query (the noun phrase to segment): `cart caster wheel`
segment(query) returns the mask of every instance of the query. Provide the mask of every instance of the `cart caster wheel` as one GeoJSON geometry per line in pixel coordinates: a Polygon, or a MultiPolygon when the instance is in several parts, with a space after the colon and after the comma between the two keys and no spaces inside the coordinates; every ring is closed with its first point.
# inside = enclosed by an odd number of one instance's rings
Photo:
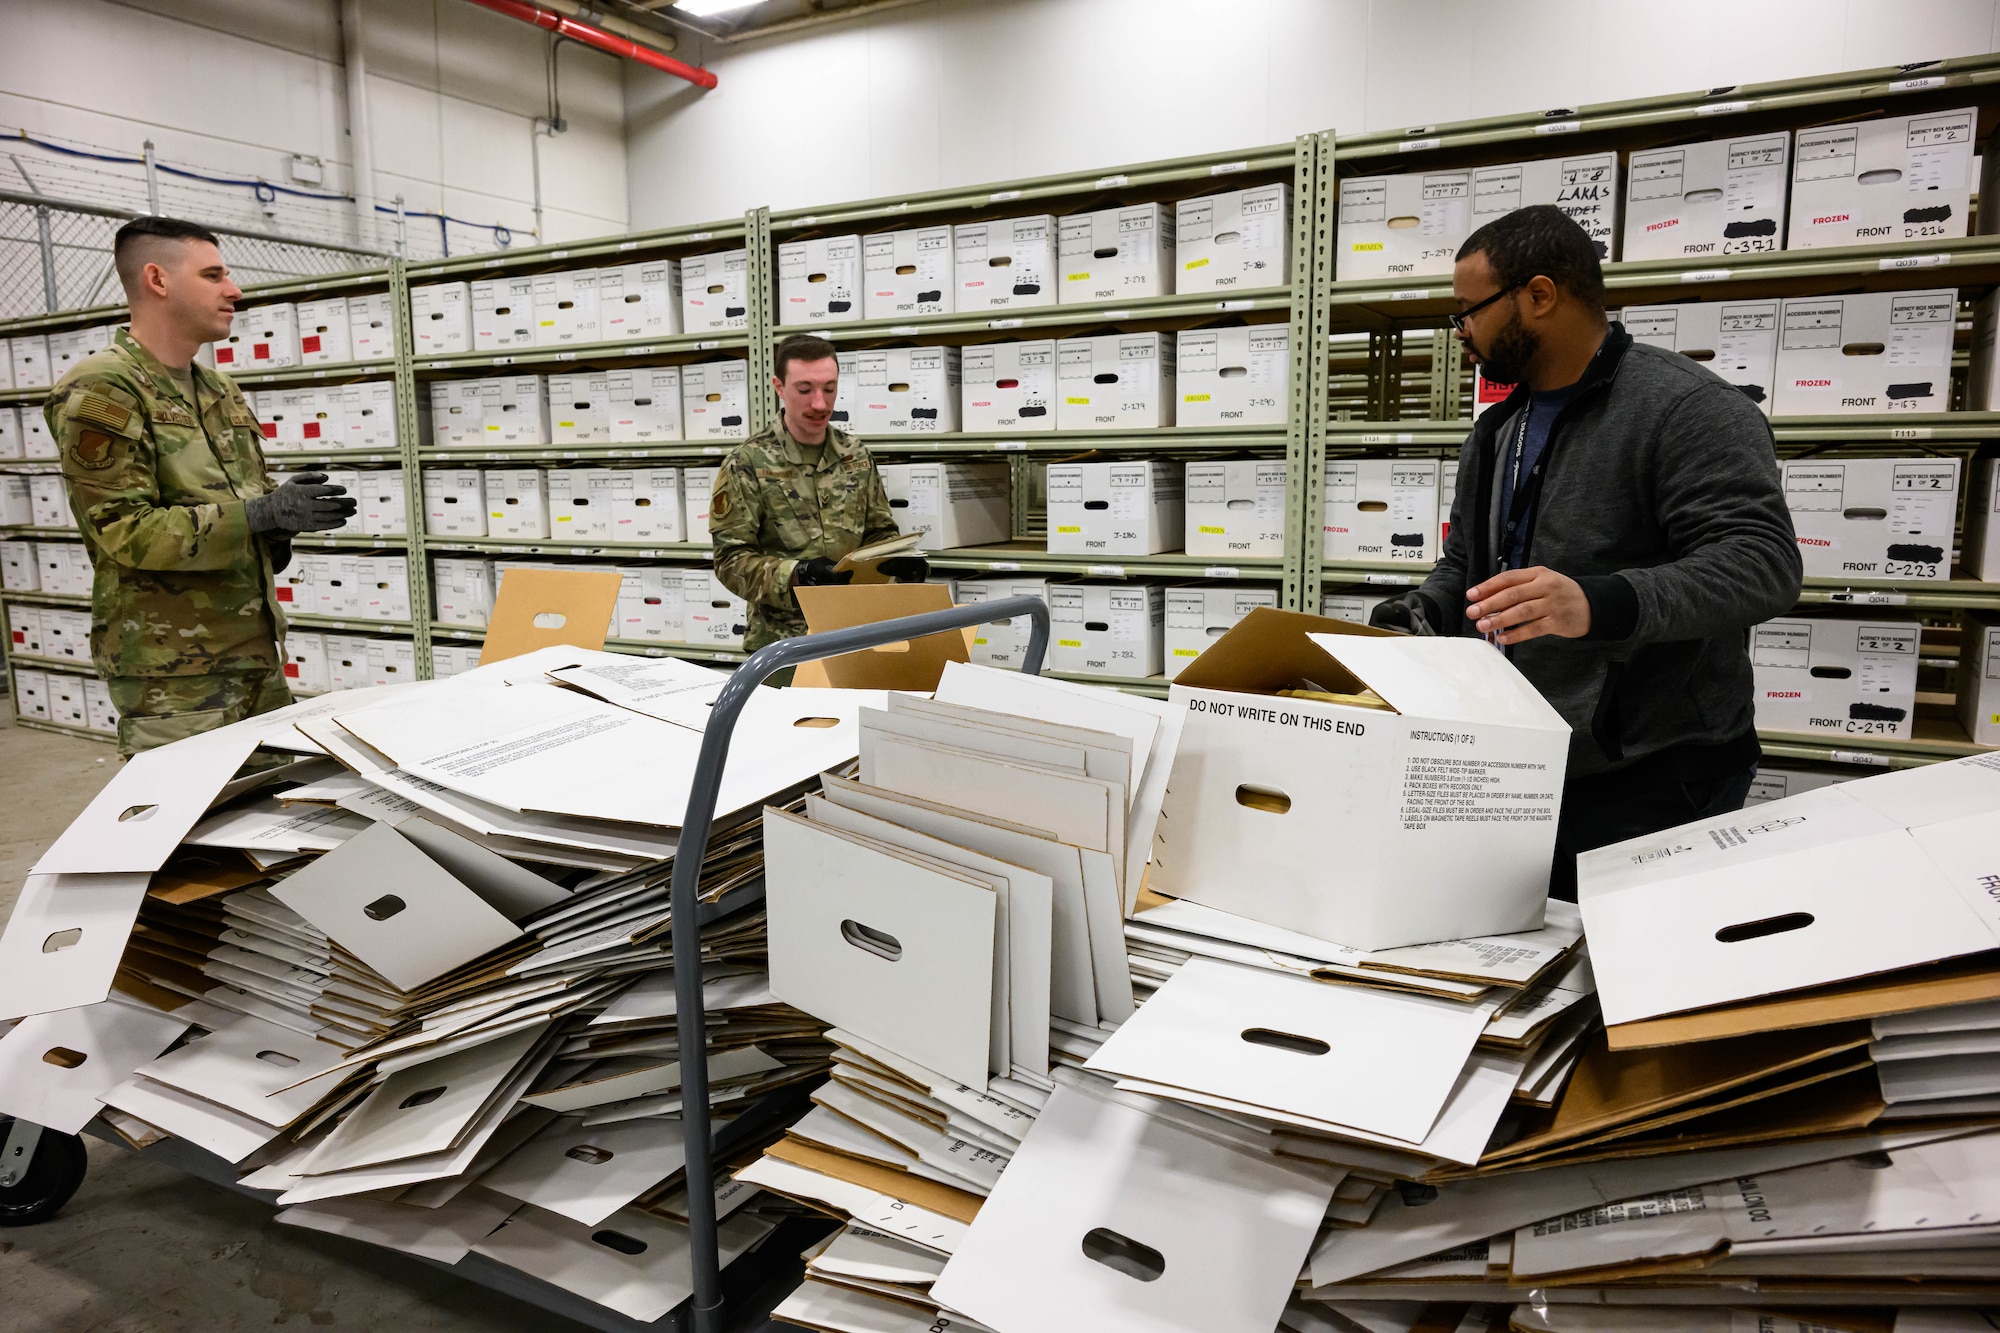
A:
{"type": "MultiPolygon", "coordinates": [[[[80,1137],[44,1129],[32,1149],[32,1157],[22,1178],[10,1185],[0,1186],[0,1227],[36,1225],[53,1217],[77,1190],[87,1170],[87,1152],[80,1137]]],[[[0,1144],[12,1139],[15,1122],[9,1117],[0,1117],[0,1144]]],[[[0,1175],[6,1172],[6,1164],[0,1162],[0,1175]]]]}

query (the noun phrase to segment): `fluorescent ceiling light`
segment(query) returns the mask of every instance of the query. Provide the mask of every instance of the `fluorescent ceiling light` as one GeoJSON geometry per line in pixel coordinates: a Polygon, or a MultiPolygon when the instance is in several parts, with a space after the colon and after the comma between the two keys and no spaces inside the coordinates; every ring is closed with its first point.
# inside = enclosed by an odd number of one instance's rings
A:
{"type": "Polygon", "coordinates": [[[762,0],[680,0],[676,7],[680,11],[692,17],[703,18],[715,16],[751,7],[762,0]]]}

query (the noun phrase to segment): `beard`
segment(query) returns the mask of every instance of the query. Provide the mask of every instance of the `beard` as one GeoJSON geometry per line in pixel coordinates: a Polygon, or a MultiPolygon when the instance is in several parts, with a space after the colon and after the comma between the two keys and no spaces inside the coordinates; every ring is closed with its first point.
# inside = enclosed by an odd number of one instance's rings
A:
{"type": "Polygon", "coordinates": [[[1513,311],[1508,323],[1493,334],[1486,349],[1473,348],[1482,373],[1487,382],[1510,385],[1521,383],[1541,346],[1540,336],[1523,327],[1518,311],[1513,311]]]}

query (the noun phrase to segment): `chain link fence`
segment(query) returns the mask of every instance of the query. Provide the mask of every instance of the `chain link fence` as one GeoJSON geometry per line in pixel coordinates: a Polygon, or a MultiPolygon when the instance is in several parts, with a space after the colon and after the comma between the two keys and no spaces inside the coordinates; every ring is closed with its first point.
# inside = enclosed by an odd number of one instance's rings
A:
{"type": "MultiPolygon", "coordinates": [[[[0,319],[11,319],[123,302],[112,261],[112,242],[117,229],[136,213],[75,202],[0,192],[0,319]]],[[[217,232],[223,259],[240,285],[337,274],[386,264],[388,255],[287,237],[264,235],[210,223],[217,232]]]]}

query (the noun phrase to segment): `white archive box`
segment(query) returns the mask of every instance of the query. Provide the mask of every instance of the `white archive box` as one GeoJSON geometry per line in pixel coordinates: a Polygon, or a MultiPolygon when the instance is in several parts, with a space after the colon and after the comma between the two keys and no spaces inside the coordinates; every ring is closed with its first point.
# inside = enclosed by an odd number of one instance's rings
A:
{"type": "Polygon", "coordinates": [[[47,657],[61,659],[87,667],[91,661],[90,641],[92,622],[92,612],[45,606],[39,617],[42,643],[41,654],[47,657]]]}
{"type": "Polygon", "coordinates": [[[710,504],[719,467],[688,467],[682,469],[680,478],[682,506],[684,518],[684,541],[694,544],[707,545],[712,544],[708,529],[710,504]]]}
{"type": "Polygon", "coordinates": [[[1773,252],[1784,249],[1791,135],[1788,130],[1630,153],[1622,257],[1626,261],[1773,252]]]}
{"type": "Polygon", "coordinates": [[[923,462],[877,465],[893,516],[901,533],[923,532],[922,549],[933,550],[1007,542],[1011,533],[1010,466],[1003,463],[923,462]]]}
{"type": "Polygon", "coordinates": [[[709,568],[687,568],[682,572],[682,598],[684,618],[684,643],[726,649],[741,649],[747,627],[747,604],[727,589],[709,568]]]}
{"type": "Polygon", "coordinates": [[[19,716],[45,721],[51,720],[48,699],[48,673],[40,669],[17,666],[14,670],[15,710],[19,716]]]}
{"type": "Polygon", "coordinates": [[[1966,614],[1961,622],[1962,649],[1956,684],[1956,704],[1959,721],[1974,744],[1985,746],[2000,746],[2000,619],[1989,615],[1966,614]]]}
{"type": "Polygon", "coordinates": [[[1556,205],[1579,224],[1596,245],[1601,258],[1611,259],[1618,236],[1619,173],[1616,153],[1606,153],[1493,165],[1467,170],[1349,179],[1341,181],[1337,276],[1339,280],[1450,275],[1459,246],[1479,227],[1519,208],[1540,204],[1556,205]]]}
{"type": "Polygon", "coordinates": [[[325,693],[329,689],[327,657],[323,634],[317,631],[291,629],[280,644],[285,658],[284,674],[294,691],[314,694],[325,693]]]}
{"type": "Polygon", "coordinates": [[[639,629],[639,637],[643,639],[677,643],[686,642],[686,610],[684,600],[684,568],[665,566],[647,566],[643,572],[642,587],[643,617],[639,629]]]}
{"type": "Polygon", "coordinates": [[[1182,549],[1185,502],[1182,463],[1163,460],[1115,462],[1051,464],[1047,470],[1047,548],[1049,555],[1142,556],[1182,549]]]}
{"type": "Polygon", "coordinates": [[[39,473],[29,475],[30,506],[30,525],[39,528],[65,528],[73,525],[64,476],[59,473],[39,473]]]}
{"type": "Polygon", "coordinates": [[[681,334],[682,328],[682,298],[679,267],[672,260],[663,259],[603,268],[598,271],[598,295],[600,319],[600,338],[605,341],[633,341],[681,334]]]}
{"type": "Polygon", "coordinates": [[[550,444],[608,444],[613,439],[608,374],[603,372],[548,376],[546,381],[550,416],[550,444]]]}
{"type": "Polygon", "coordinates": [[[1827,617],[1784,617],[1752,626],[1751,639],[1756,725],[1761,730],[1906,739],[1911,737],[1921,628],[1913,621],[1827,617]]]}
{"type": "Polygon", "coordinates": [[[299,350],[296,307],[288,303],[237,310],[233,316],[229,335],[213,343],[216,368],[226,372],[290,367],[299,364],[299,350]]]}
{"type": "Polygon", "coordinates": [[[1274,587],[1200,586],[1166,588],[1163,673],[1170,681],[1220,637],[1258,607],[1277,607],[1278,590],[1274,587]]]}
{"type": "Polygon", "coordinates": [[[1236,460],[1215,462],[1189,462],[1185,468],[1184,550],[1187,555],[1219,559],[1281,556],[1284,548],[1287,465],[1283,460],[1236,460]]]}
{"type": "Polygon", "coordinates": [[[747,318],[747,250],[738,250],[684,257],[679,263],[682,298],[684,332],[688,334],[707,331],[745,328],[747,318]]]}
{"type": "Polygon", "coordinates": [[[1322,594],[1319,613],[1322,617],[1367,625],[1375,607],[1400,594],[1393,592],[1376,592],[1362,584],[1327,590],[1322,594]]]}
{"type": "Polygon", "coordinates": [[[456,645],[437,643],[432,646],[433,678],[441,681],[477,668],[481,650],[478,645],[456,645]]]}
{"type": "Polygon", "coordinates": [[[87,726],[88,716],[85,689],[87,681],[85,677],[66,672],[50,671],[47,675],[49,720],[61,725],[82,728],[87,726]]]}
{"type": "MultiPolygon", "coordinates": [[[[1033,617],[1024,615],[976,626],[970,644],[970,659],[974,664],[1007,669],[1018,669],[1023,661],[1032,631],[1033,617]]],[[[1052,581],[1044,577],[1001,574],[974,578],[960,578],[953,593],[955,604],[982,605],[1019,596],[1032,596],[1047,602],[1052,581]]]]}
{"type": "Polygon", "coordinates": [[[599,567],[620,574],[620,587],[615,601],[608,639],[639,640],[646,638],[645,629],[648,618],[643,567],[633,566],[599,567]]]}
{"type": "Polygon", "coordinates": [[[420,356],[473,351],[469,284],[462,281],[410,286],[408,291],[413,339],[413,354],[420,356]]]}
{"type": "Polygon", "coordinates": [[[962,351],[961,428],[966,432],[1049,431],[1056,429],[1056,341],[1036,340],[964,347],[962,351]]]}
{"type": "Polygon", "coordinates": [[[24,603],[10,602],[4,605],[8,627],[9,652],[40,656],[43,650],[42,625],[43,608],[24,603]]]}
{"type": "Polygon", "coordinates": [[[86,679],[84,687],[87,707],[86,725],[91,731],[114,736],[117,732],[118,714],[110,698],[107,684],[99,678],[86,679]]]}
{"type": "Polygon", "coordinates": [[[1969,108],[1903,117],[1891,117],[1798,130],[1795,143],[1787,248],[1799,249],[1966,236],[1973,190],[1978,112],[1969,108]]]}
{"type": "Polygon", "coordinates": [[[1781,303],[1773,415],[1833,415],[1944,411],[1948,408],[1957,299],[1955,288],[1791,299],[1781,303]]]}
{"type": "Polygon", "coordinates": [[[1175,425],[1182,426],[1246,425],[1284,425],[1287,418],[1290,354],[1289,326],[1281,324],[1181,332],[1177,335],[1175,425]]]}
{"type": "Polygon", "coordinates": [[[488,445],[547,445],[551,443],[547,392],[545,378],[534,375],[519,375],[481,381],[482,407],[482,438],[488,445]]]}
{"type": "Polygon", "coordinates": [[[431,404],[432,442],[438,448],[472,448],[485,444],[483,419],[484,405],[483,381],[475,380],[433,381],[430,387],[431,404]]]}
{"type": "Polygon", "coordinates": [[[469,285],[469,298],[473,348],[480,351],[515,349],[533,346],[535,341],[534,296],[534,277],[520,276],[477,281],[469,285]]]}
{"type": "Polygon", "coordinates": [[[608,399],[610,439],[615,443],[645,443],[681,440],[682,436],[682,379],[680,367],[647,367],[608,371],[605,378],[608,399]]]}
{"type": "Polygon", "coordinates": [[[396,352],[395,325],[392,300],[388,292],[348,297],[348,313],[350,348],[353,360],[363,362],[393,360],[396,352]]]}
{"type": "Polygon", "coordinates": [[[487,535],[487,518],[483,475],[478,469],[425,469],[421,475],[426,517],[426,534],[436,536],[482,537],[487,535]]]}
{"type": "Polygon", "coordinates": [[[1055,216],[1044,214],[957,225],[953,232],[956,310],[963,313],[998,307],[1031,307],[1057,304],[1055,216]]]}
{"type": "Polygon", "coordinates": [[[1290,282],[1291,238],[1291,186],[1283,183],[1181,200],[1176,205],[1176,293],[1283,286],[1290,282]]]}
{"type": "Polygon", "coordinates": [[[16,460],[24,457],[24,445],[21,428],[21,419],[19,409],[11,405],[0,405],[0,460],[16,460]]]}
{"type": "Polygon", "coordinates": [[[332,555],[295,551],[292,560],[274,577],[274,597],[283,609],[296,614],[316,615],[320,587],[333,581],[332,555]]]}
{"type": "MultiPolygon", "coordinates": [[[[12,343],[10,339],[0,337],[0,390],[10,390],[15,388],[12,343]]],[[[198,358],[202,357],[208,350],[206,344],[197,353],[198,358]]]]}
{"type": "Polygon", "coordinates": [[[1626,308],[1618,315],[1633,340],[1683,354],[1725,379],[1770,415],[1775,387],[1779,315],[1778,301],[1691,303],[1626,308]]]}
{"type": "Polygon", "coordinates": [[[1781,767],[1767,762],[1760,762],[1744,802],[1746,807],[1772,802],[1853,779],[1847,775],[1781,767]]]}
{"type": "Polygon", "coordinates": [[[349,589],[350,609],[344,614],[355,618],[386,621],[408,621],[411,617],[411,600],[406,556],[381,553],[353,553],[335,556],[336,577],[345,581],[349,589]]]}
{"type": "Polygon", "coordinates": [[[366,661],[370,684],[376,686],[392,685],[415,681],[417,677],[414,640],[398,638],[370,638],[367,642],[366,661]]]}
{"type": "Polygon", "coordinates": [[[23,527],[34,526],[34,506],[31,474],[9,472],[0,475],[0,527],[23,527]]]}
{"type": "Polygon", "coordinates": [[[48,340],[45,334],[18,334],[8,340],[9,360],[12,376],[12,388],[20,390],[48,387],[52,386],[48,340]]]}
{"type": "Polygon", "coordinates": [[[30,460],[59,458],[60,452],[56,441],[50,433],[45,416],[41,410],[29,405],[20,412],[22,458],[30,460]]]}
{"type": "Polygon", "coordinates": [[[1059,302],[1065,304],[1112,301],[1172,294],[1175,269],[1175,214],[1162,204],[1152,203],[1106,209],[1059,218],[1058,231],[1059,302]]]}
{"type": "Polygon", "coordinates": [[[59,382],[62,377],[96,352],[110,347],[115,325],[97,325],[48,335],[50,358],[50,373],[53,380],[59,382]]]}
{"type": "Polygon", "coordinates": [[[338,404],[342,433],[342,447],[358,449],[395,449],[399,442],[395,384],[393,380],[370,380],[323,390],[330,401],[338,404]]]}
{"type": "Polygon", "coordinates": [[[1437,554],[1440,528],[1438,504],[1440,465],[1438,460],[1361,459],[1326,462],[1324,473],[1323,559],[1346,561],[1433,561],[1437,554]]]}
{"type": "Polygon", "coordinates": [[[681,471],[674,467],[637,467],[611,470],[613,540],[621,542],[682,542],[685,532],[680,483],[681,471]]]}
{"type": "Polygon", "coordinates": [[[1258,609],[1220,638],[1173,683],[1169,697],[1187,710],[1153,853],[1151,881],[1155,890],[1325,940],[1371,949],[1537,929],[1542,923],[1571,728],[1504,656],[1479,639],[1405,636],[1291,612],[1258,609]],[[1349,693],[1372,688],[1389,706],[1368,708],[1279,696],[1276,691],[1302,687],[1349,693]]]}
{"type": "Polygon", "coordinates": [[[82,542],[40,541],[35,544],[41,592],[89,597],[93,590],[93,568],[82,542]]]}
{"type": "Polygon", "coordinates": [[[1971,578],[1984,581],[2000,581],[2000,457],[1976,457],[1970,463],[1961,554],[1961,562],[1971,578]]]}
{"type": "Polygon", "coordinates": [[[546,474],[550,534],[554,539],[580,541],[610,541],[613,533],[611,473],[607,469],[592,467],[551,468],[546,474]]]}
{"type": "Polygon", "coordinates": [[[1058,347],[1058,379],[1057,428],[1063,430],[1113,429],[1165,427],[1175,425],[1175,337],[1154,332],[1117,334],[1059,340],[1058,347]]]}
{"type": "Polygon", "coordinates": [[[268,452],[296,451],[304,447],[304,422],[314,404],[313,390],[289,389],[259,390],[247,395],[260,422],[268,452]]]}
{"type": "Polygon", "coordinates": [[[881,349],[839,353],[840,405],[831,415],[834,423],[861,435],[948,433],[959,430],[960,380],[960,348],[935,346],[881,349]]]}
{"type": "Polygon", "coordinates": [[[301,364],[310,366],[342,363],[354,360],[348,298],[335,298],[300,302],[296,305],[301,364]]]}
{"type": "Polygon", "coordinates": [[[327,691],[338,691],[368,687],[373,683],[368,660],[369,640],[366,636],[330,633],[322,634],[327,671],[327,691]]]}
{"type": "Polygon", "coordinates": [[[32,542],[25,540],[0,540],[0,589],[15,592],[32,592],[40,590],[38,557],[32,542]]]}
{"type": "Polygon", "coordinates": [[[354,491],[360,502],[359,517],[363,535],[387,537],[408,535],[408,497],[404,471],[399,468],[357,469],[354,491]]]}
{"type": "Polygon", "coordinates": [[[1472,200],[1469,234],[1485,224],[1526,206],[1544,204],[1557,206],[1586,232],[1603,260],[1615,259],[1619,232],[1620,172],[1616,152],[1544,159],[1476,168],[1472,174],[1472,200]]]}
{"type": "Polygon", "coordinates": [[[1153,677],[1161,673],[1164,619],[1164,589],[1154,583],[1059,583],[1047,592],[1052,622],[1048,666],[1055,671],[1135,679],[1153,677]]]}
{"type": "Polygon", "coordinates": [[[1785,494],[1806,577],[1835,578],[1847,577],[1948,580],[1958,501],[1960,459],[1934,458],[1808,458],[1787,460],[1781,466],[1785,494]]]}
{"type": "Polygon", "coordinates": [[[872,320],[953,312],[954,306],[955,268],[953,258],[953,233],[949,225],[867,235],[863,238],[864,318],[872,320]]]}
{"type": "Polygon", "coordinates": [[[488,537],[545,540],[550,537],[547,475],[539,468],[488,469],[484,477],[488,537]]]}
{"type": "Polygon", "coordinates": [[[860,235],[853,234],[782,243],[778,248],[778,306],[780,326],[813,325],[863,319],[863,273],[860,235]]]}
{"type": "Polygon", "coordinates": [[[600,314],[598,294],[598,269],[583,269],[538,275],[531,284],[536,346],[557,346],[600,342],[600,314]]]}
{"type": "Polygon", "coordinates": [[[440,623],[458,626],[483,628],[488,622],[494,599],[496,584],[493,562],[489,557],[453,557],[440,555],[430,561],[434,574],[434,616],[440,623]]]}
{"type": "Polygon", "coordinates": [[[682,428],[686,440],[747,439],[748,393],[746,363],[740,359],[692,364],[681,367],[682,428]]]}

